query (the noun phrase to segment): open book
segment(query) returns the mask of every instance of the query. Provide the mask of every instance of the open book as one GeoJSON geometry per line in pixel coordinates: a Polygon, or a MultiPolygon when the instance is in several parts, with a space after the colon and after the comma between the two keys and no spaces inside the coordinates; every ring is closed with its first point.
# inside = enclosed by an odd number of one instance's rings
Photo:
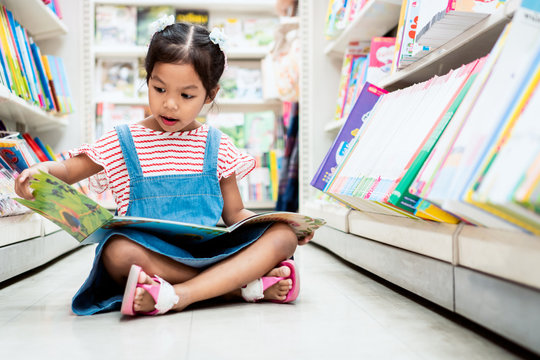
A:
{"type": "Polygon", "coordinates": [[[80,242],[85,243],[100,242],[104,231],[116,228],[128,228],[143,231],[157,235],[162,235],[178,239],[179,243],[186,242],[203,242],[223,234],[229,233],[240,227],[251,224],[271,221],[282,222],[289,224],[300,240],[318,228],[325,224],[324,220],[310,217],[290,212],[271,212],[252,216],[228,227],[214,227],[148,218],[121,216],[115,216],[107,210],[71,186],[49,174],[40,171],[31,182],[30,186],[33,190],[34,200],[19,199],[15,200],[57,224],[80,242]]]}

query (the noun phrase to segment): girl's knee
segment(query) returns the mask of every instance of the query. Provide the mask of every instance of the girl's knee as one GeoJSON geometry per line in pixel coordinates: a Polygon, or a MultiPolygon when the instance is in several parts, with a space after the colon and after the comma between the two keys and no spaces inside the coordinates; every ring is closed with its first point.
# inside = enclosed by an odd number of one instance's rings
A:
{"type": "Polygon", "coordinates": [[[144,254],[144,249],[139,245],[125,237],[121,236],[114,236],[107,240],[102,252],[102,258],[106,266],[114,265],[122,267],[126,266],[130,268],[131,264],[138,263],[144,254]]]}
{"type": "Polygon", "coordinates": [[[298,244],[298,240],[296,235],[289,225],[282,223],[275,223],[271,228],[273,236],[272,236],[277,246],[278,250],[284,259],[288,258],[293,255],[295,251],[298,244]]]}

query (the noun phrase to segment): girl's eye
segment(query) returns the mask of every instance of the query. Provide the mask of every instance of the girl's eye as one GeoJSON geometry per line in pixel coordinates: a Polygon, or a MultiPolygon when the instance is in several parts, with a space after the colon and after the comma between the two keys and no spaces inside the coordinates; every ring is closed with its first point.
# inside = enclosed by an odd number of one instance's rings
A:
{"type": "Polygon", "coordinates": [[[154,89],[159,93],[161,93],[165,92],[165,89],[155,86],[154,85],[154,89]]]}
{"type": "Polygon", "coordinates": [[[194,97],[193,96],[188,94],[183,93],[181,96],[186,99],[190,99],[194,97]]]}

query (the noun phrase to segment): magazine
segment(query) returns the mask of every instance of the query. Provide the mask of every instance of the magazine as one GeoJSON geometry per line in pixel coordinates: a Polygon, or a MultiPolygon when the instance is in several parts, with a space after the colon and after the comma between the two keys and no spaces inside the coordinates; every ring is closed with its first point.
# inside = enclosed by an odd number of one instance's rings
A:
{"type": "Polygon", "coordinates": [[[15,200],[55,223],[83,244],[98,242],[102,239],[102,234],[108,230],[117,228],[128,229],[133,229],[171,238],[183,244],[201,243],[231,232],[241,227],[256,223],[275,221],[289,224],[300,240],[325,224],[324,220],[289,212],[271,212],[252,216],[228,227],[207,226],[148,218],[123,216],[116,216],[71,186],[49,174],[42,172],[33,176],[30,186],[33,190],[34,200],[16,199],[15,200]]]}

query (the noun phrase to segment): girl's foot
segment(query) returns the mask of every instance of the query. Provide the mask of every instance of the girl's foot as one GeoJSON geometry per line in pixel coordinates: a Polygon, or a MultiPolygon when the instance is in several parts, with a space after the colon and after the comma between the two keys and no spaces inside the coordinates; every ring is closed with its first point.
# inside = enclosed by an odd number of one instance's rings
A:
{"type": "MultiPolygon", "coordinates": [[[[139,287],[135,290],[135,294],[133,302],[133,310],[136,312],[149,312],[155,310],[155,302],[151,295],[144,289],[139,287]]],[[[152,285],[159,284],[155,281],[143,271],[140,271],[139,276],[138,283],[152,285]]]]}
{"type": "MultiPolygon", "coordinates": [[[[135,292],[133,303],[133,310],[136,312],[150,312],[155,310],[155,301],[151,294],[147,292],[144,288],[138,287],[135,292]]],[[[158,283],[143,271],[141,270],[139,274],[138,283],[140,284],[157,285],[158,283]]],[[[188,304],[182,301],[186,299],[185,293],[183,296],[179,296],[179,301],[170,309],[172,310],[179,311],[186,307],[188,304]]],[[[176,288],[174,292],[177,292],[176,288]]]]}
{"type": "MultiPolygon", "coordinates": [[[[280,281],[268,288],[264,292],[264,300],[274,300],[283,301],[286,297],[289,292],[292,288],[292,279],[286,279],[280,281]]],[[[282,267],[275,268],[265,275],[265,277],[282,277],[286,278],[290,276],[291,272],[290,268],[286,266],[280,266],[282,267]]]]}

